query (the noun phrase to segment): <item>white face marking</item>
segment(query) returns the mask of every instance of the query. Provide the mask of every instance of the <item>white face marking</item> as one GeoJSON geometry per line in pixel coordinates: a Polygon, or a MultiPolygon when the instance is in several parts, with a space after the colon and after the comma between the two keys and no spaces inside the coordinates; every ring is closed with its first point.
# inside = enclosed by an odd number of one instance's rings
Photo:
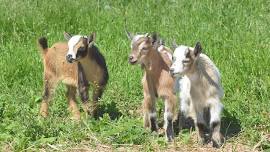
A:
{"type": "Polygon", "coordinates": [[[69,41],[68,42],[68,49],[69,47],[67,55],[72,55],[72,58],[75,59],[76,59],[76,54],[74,52],[74,47],[79,41],[82,37],[81,35],[76,35],[72,37],[71,37],[69,41]]]}
{"type": "Polygon", "coordinates": [[[180,45],[182,46],[177,47],[174,52],[173,56],[174,60],[172,65],[171,68],[172,70],[173,68],[173,73],[176,75],[181,75],[185,74],[186,69],[183,64],[183,61],[187,59],[186,56],[187,50],[188,52],[188,47],[186,46],[180,45]]]}
{"type": "Polygon", "coordinates": [[[132,45],[140,39],[141,38],[146,36],[142,35],[135,35],[132,40],[131,45],[131,49],[132,47],[132,45]]]}

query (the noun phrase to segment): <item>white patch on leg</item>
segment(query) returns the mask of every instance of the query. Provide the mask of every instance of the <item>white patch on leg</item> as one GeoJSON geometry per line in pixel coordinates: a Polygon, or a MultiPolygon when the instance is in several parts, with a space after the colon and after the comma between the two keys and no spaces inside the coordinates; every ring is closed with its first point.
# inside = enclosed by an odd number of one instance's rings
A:
{"type": "Polygon", "coordinates": [[[144,127],[149,127],[150,125],[150,120],[149,113],[148,112],[144,112],[143,120],[144,122],[144,127]]]}
{"type": "Polygon", "coordinates": [[[223,106],[221,102],[218,101],[220,100],[214,99],[213,99],[209,101],[210,103],[209,102],[210,106],[210,116],[211,116],[210,120],[210,124],[214,122],[220,121],[221,120],[220,116],[223,109],[223,106]]]}
{"type": "Polygon", "coordinates": [[[152,118],[156,118],[157,116],[156,112],[151,112],[150,114],[149,112],[149,117],[152,118]]]}
{"type": "Polygon", "coordinates": [[[164,118],[164,129],[166,130],[168,126],[168,119],[173,119],[173,113],[172,112],[168,112],[168,105],[167,101],[165,101],[165,105],[164,118]]]}

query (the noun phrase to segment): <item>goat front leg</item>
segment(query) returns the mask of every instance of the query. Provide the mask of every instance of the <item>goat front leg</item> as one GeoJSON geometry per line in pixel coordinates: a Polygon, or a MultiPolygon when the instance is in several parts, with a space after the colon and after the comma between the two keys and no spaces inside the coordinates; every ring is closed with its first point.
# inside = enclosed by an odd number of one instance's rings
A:
{"type": "Polygon", "coordinates": [[[221,120],[220,115],[222,111],[223,107],[223,105],[218,101],[220,100],[212,100],[210,107],[210,135],[212,140],[213,146],[214,147],[218,148],[222,146],[224,142],[224,138],[222,134],[220,132],[221,120]]]}
{"type": "Polygon", "coordinates": [[[104,91],[105,86],[102,86],[96,83],[94,83],[95,87],[94,85],[92,100],[93,101],[91,105],[91,115],[96,118],[97,116],[98,118],[98,110],[97,112],[98,106],[98,101],[101,97],[104,91]]]}
{"type": "Polygon", "coordinates": [[[182,128],[186,127],[188,128],[192,126],[192,121],[190,117],[192,113],[191,114],[192,110],[191,112],[192,107],[191,100],[190,96],[186,94],[183,92],[181,92],[180,97],[180,103],[179,108],[180,110],[178,114],[178,120],[179,124],[178,124],[179,126],[180,132],[182,128]]]}
{"type": "Polygon", "coordinates": [[[77,106],[76,99],[76,89],[78,88],[71,86],[67,86],[67,95],[69,106],[69,110],[71,111],[72,115],[72,119],[79,120],[80,120],[80,112],[77,106]]]}
{"type": "Polygon", "coordinates": [[[174,114],[176,103],[176,98],[173,94],[169,96],[164,96],[162,97],[165,102],[164,120],[164,127],[167,141],[169,142],[173,141],[174,137],[173,122],[174,114]]]}
{"type": "Polygon", "coordinates": [[[145,95],[143,102],[143,110],[144,114],[143,118],[144,122],[144,127],[147,128],[151,128],[151,131],[156,131],[156,132],[158,131],[158,127],[156,121],[157,117],[155,103],[155,97],[153,97],[149,95],[145,95]]]}
{"type": "Polygon", "coordinates": [[[86,78],[85,73],[83,69],[81,64],[79,62],[78,65],[78,88],[80,97],[82,102],[82,106],[84,111],[86,114],[86,116],[91,115],[91,113],[89,109],[90,109],[89,106],[90,108],[89,101],[89,83],[86,78]]]}
{"type": "Polygon", "coordinates": [[[193,110],[192,100],[190,94],[190,88],[191,86],[189,78],[186,76],[185,76],[179,80],[180,94],[180,111],[178,115],[179,128],[180,130],[185,127],[189,128],[193,126],[193,120],[191,120],[192,115],[194,115],[193,110]]]}
{"type": "Polygon", "coordinates": [[[208,129],[207,130],[207,125],[204,119],[204,111],[203,107],[199,107],[201,108],[197,108],[196,111],[196,117],[194,121],[195,123],[198,136],[198,140],[200,144],[205,144],[209,141],[208,140],[206,136],[208,129]]]}

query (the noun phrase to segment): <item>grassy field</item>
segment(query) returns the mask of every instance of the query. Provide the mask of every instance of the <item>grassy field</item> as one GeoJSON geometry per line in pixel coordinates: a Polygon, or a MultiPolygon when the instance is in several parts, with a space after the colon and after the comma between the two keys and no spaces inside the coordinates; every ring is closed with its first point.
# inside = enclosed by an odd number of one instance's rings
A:
{"type": "Polygon", "coordinates": [[[197,40],[201,41],[205,51],[219,68],[222,74],[222,81],[225,92],[224,104],[226,109],[223,114],[222,131],[228,138],[227,144],[233,144],[237,149],[237,144],[241,143],[251,148],[260,141],[259,149],[265,149],[270,148],[270,143],[266,140],[270,130],[270,65],[270,32],[269,28],[270,18],[270,1],[262,0],[203,0],[199,1],[187,0],[147,0],[143,1],[135,0],[100,0],[96,1],[82,0],[0,0],[0,111],[0,146],[3,151],[15,151],[58,150],[76,151],[76,148],[88,148],[89,151],[97,149],[110,150],[139,150],[150,151],[171,149],[182,150],[180,145],[188,145],[193,146],[192,134],[187,131],[176,137],[175,145],[168,145],[163,138],[143,128],[142,118],[140,114],[140,107],[143,96],[141,82],[142,73],[139,66],[130,66],[127,59],[130,49],[130,43],[124,32],[125,17],[128,29],[132,32],[150,32],[157,31],[170,44],[174,38],[180,44],[193,46],[197,40]],[[41,58],[35,42],[41,36],[47,36],[50,45],[55,42],[64,40],[63,34],[64,30],[76,34],[82,34],[86,35],[93,31],[97,33],[97,44],[106,59],[110,76],[109,83],[100,103],[100,113],[104,115],[99,120],[89,119],[84,119],[80,122],[70,121],[70,115],[68,111],[64,85],[60,85],[56,91],[55,96],[50,108],[50,117],[46,119],[41,118],[38,114],[43,85],[43,67],[41,58]]]}

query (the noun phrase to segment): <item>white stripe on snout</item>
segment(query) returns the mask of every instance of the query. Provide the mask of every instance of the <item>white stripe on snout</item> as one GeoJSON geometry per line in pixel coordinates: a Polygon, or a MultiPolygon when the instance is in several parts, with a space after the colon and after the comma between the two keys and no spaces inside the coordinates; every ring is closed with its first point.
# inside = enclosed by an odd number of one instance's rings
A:
{"type": "Polygon", "coordinates": [[[74,53],[74,49],[75,45],[79,42],[82,37],[81,35],[76,35],[72,37],[68,42],[68,49],[69,47],[67,55],[72,55],[72,58],[75,59],[76,59],[76,54],[74,53]]]}
{"type": "Polygon", "coordinates": [[[133,37],[132,44],[136,42],[141,38],[145,36],[143,35],[136,35],[133,37]]]}

